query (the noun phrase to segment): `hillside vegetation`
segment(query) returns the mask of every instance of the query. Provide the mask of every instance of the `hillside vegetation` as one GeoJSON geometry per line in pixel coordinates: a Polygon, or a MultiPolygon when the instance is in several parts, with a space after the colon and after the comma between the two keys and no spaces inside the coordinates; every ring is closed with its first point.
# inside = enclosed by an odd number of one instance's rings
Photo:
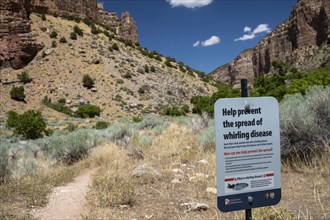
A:
{"type": "MultiPolygon", "coordinates": [[[[214,121],[205,113],[200,116],[175,118],[148,116],[135,123],[123,120],[111,124],[100,130],[91,128],[77,129],[73,127],[56,131],[49,137],[33,140],[22,141],[10,135],[1,135],[0,170],[1,175],[0,194],[0,215],[2,219],[31,219],[30,211],[35,207],[46,205],[51,188],[70,181],[82,170],[88,167],[100,167],[92,179],[91,190],[87,196],[91,211],[83,218],[88,219],[125,219],[130,218],[179,219],[244,219],[243,211],[226,214],[218,212],[216,204],[215,141],[214,121]],[[189,202],[197,202],[208,206],[199,211],[192,211],[189,202]]],[[[281,104],[281,137],[283,161],[282,160],[283,197],[281,203],[277,206],[253,210],[255,219],[271,218],[276,219],[328,219],[330,213],[328,196],[330,192],[327,184],[330,173],[329,165],[330,160],[329,139],[329,118],[330,88],[314,87],[307,90],[305,97],[298,94],[286,97],[281,104]]]]}

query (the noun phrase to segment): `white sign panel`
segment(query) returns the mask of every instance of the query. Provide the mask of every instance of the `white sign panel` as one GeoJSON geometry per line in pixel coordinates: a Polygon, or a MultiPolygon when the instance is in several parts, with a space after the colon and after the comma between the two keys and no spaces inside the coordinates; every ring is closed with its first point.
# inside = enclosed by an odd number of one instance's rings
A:
{"type": "Polygon", "coordinates": [[[216,102],[215,107],[216,143],[217,171],[218,208],[225,212],[259,207],[273,205],[277,204],[281,198],[281,176],[279,112],[277,99],[270,97],[260,97],[256,98],[242,98],[220,99],[216,102]]]}

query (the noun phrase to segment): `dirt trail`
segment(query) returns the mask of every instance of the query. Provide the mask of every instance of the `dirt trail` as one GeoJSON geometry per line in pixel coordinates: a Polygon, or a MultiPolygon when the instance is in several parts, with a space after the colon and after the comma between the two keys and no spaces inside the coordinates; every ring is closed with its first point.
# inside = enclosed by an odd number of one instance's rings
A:
{"type": "Polygon", "coordinates": [[[49,202],[47,206],[43,208],[39,209],[34,209],[31,214],[36,218],[44,220],[67,219],[81,219],[81,215],[87,213],[88,209],[86,206],[85,195],[90,190],[88,186],[91,180],[92,175],[96,172],[96,169],[87,171],[75,178],[75,180],[67,185],[55,188],[54,189],[50,196],[49,202]]]}

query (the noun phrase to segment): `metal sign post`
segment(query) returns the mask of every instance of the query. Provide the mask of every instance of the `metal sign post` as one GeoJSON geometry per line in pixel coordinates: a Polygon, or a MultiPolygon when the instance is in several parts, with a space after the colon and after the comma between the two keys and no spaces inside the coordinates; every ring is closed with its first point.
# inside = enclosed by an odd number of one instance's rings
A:
{"type": "Polygon", "coordinates": [[[214,113],[215,117],[216,139],[216,158],[217,164],[216,168],[217,180],[217,199],[219,211],[228,212],[240,210],[245,210],[246,220],[252,220],[252,208],[276,205],[281,200],[281,177],[279,112],[278,103],[276,99],[272,97],[248,97],[247,84],[247,80],[241,80],[241,92],[242,98],[223,98],[216,101],[214,113]]]}
{"type": "MultiPolygon", "coordinates": [[[[248,97],[248,96],[247,79],[241,79],[241,97],[248,97]]],[[[252,220],[252,209],[246,209],[245,212],[246,220],[252,220]]],[[[253,201],[253,199],[251,196],[250,198],[250,203],[254,202],[253,201]]],[[[245,106],[245,108],[250,108],[247,106],[245,106]]]]}

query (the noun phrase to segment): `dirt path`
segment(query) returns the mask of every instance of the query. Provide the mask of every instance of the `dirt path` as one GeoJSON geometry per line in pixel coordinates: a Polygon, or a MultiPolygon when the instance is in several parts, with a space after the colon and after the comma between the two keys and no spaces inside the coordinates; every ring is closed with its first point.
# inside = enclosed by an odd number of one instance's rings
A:
{"type": "Polygon", "coordinates": [[[31,214],[36,218],[44,220],[67,219],[81,219],[81,214],[85,214],[89,211],[86,207],[85,196],[89,189],[88,185],[89,185],[92,176],[96,171],[96,169],[87,171],[75,178],[75,180],[67,185],[55,188],[54,189],[50,196],[49,202],[47,206],[43,208],[39,209],[34,209],[31,214]]]}

